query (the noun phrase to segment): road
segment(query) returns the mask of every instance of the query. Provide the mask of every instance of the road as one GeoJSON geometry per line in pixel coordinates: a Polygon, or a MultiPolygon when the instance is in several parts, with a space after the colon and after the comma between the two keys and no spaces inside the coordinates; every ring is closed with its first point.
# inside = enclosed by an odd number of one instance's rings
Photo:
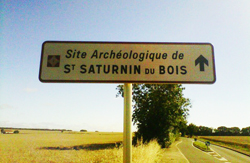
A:
{"type": "Polygon", "coordinates": [[[228,163],[250,163],[250,157],[246,156],[228,149],[212,145],[209,147],[214,151],[212,152],[204,152],[196,148],[192,145],[193,141],[193,139],[186,138],[182,138],[182,142],[177,145],[179,146],[177,146],[190,163],[201,163],[199,162],[208,163],[212,163],[210,162],[217,163],[223,163],[221,162],[228,163]]]}
{"type": "Polygon", "coordinates": [[[221,156],[225,158],[227,160],[229,161],[227,162],[236,163],[250,163],[250,157],[247,156],[231,150],[224,148],[213,145],[212,144],[210,148],[220,155],[221,156]]]}

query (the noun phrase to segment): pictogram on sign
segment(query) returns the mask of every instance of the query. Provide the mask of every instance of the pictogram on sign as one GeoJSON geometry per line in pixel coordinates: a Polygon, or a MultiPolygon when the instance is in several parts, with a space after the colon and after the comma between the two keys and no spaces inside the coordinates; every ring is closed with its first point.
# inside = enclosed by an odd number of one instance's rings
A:
{"type": "Polygon", "coordinates": [[[59,67],[60,65],[60,55],[48,55],[47,66],[48,67],[59,67]]]}

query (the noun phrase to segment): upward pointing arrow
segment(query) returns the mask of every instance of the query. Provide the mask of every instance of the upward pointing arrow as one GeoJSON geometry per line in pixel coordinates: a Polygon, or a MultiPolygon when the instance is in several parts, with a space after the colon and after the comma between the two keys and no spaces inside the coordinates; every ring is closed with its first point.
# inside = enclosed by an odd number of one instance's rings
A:
{"type": "Polygon", "coordinates": [[[200,65],[200,71],[205,71],[204,66],[205,63],[208,67],[208,64],[209,66],[208,61],[204,56],[200,55],[195,61],[195,65],[196,67],[199,63],[200,65]]]}

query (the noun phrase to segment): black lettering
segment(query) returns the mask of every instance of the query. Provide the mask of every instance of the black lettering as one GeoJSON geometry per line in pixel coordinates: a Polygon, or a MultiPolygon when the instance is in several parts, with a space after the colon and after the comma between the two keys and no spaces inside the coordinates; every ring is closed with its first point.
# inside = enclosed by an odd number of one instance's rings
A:
{"type": "Polygon", "coordinates": [[[110,65],[104,65],[103,68],[104,73],[107,74],[110,72],[110,65]]]}
{"type": "Polygon", "coordinates": [[[91,57],[91,59],[95,57],[96,58],[98,58],[98,52],[99,51],[95,50],[91,57]]]}
{"type": "Polygon", "coordinates": [[[141,69],[140,65],[134,65],[134,74],[140,74],[141,73],[141,69]]]}
{"type": "Polygon", "coordinates": [[[91,64],[88,72],[90,74],[91,73],[95,74],[94,66],[92,65],[91,64]]]}
{"type": "Polygon", "coordinates": [[[156,57],[154,58],[159,59],[161,58],[161,53],[157,54],[159,53],[156,53],[156,57]]]}
{"type": "Polygon", "coordinates": [[[96,66],[98,69],[97,73],[100,74],[100,67],[101,69],[102,65],[96,65],[96,66]]]}
{"type": "Polygon", "coordinates": [[[159,67],[159,74],[165,74],[165,66],[161,65],[159,67]]]}
{"type": "Polygon", "coordinates": [[[115,56],[115,52],[114,54],[113,50],[112,49],[110,55],[110,59],[113,58],[114,60],[115,56]]]}
{"type": "Polygon", "coordinates": [[[74,70],[75,64],[72,64],[72,70],[74,70]]]}
{"type": "Polygon", "coordinates": [[[123,54],[123,58],[126,59],[128,58],[128,53],[126,52],[124,53],[123,54]]]}
{"type": "Polygon", "coordinates": [[[162,58],[163,59],[167,59],[167,53],[163,53],[162,58]]]}
{"type": "Polygon", "coordinates": [[[67,55],[64,57],[68,58],[72,58],[71,57],[72,53],[71,55],[72,51],[70,48],[67,52],[67,55]]]}
{"type": "Polygon", "coordinates": [[[145,68],[145,73],[148,74],[154,74],[155,73],[155,69],[153,68],[147,68],[146,70],[145,68]]]}
{"type": "Polygon", "coordinates": [[[70,73],[70,66],[71,65],[67,64],[63,67],[67,70],[64,71],[64,73],[70,73]]]}
{"type": "Polygon", "coordinates": [[[186,66],[181,66],[180,69],[182,70],[181,73],[182,74],[184,75],[187,74],[186,66]]]}
{"type": "Polygon", "coordinates": [[[119,59],[120,59],[122,54],[121,53],[122,50],[120,50],[117,54],[116,58],[119,59]]]}
{"type": "Polygon", "coordinates": [[[85,52],[84,51],[81,55],[81,58],[86,58],[87,53],[85,52]]]}
{"type": "Polygon", "coordinates": [[[149,58],[153,61],[154,61],[154,57],[155,53],[150,53],[149,58]]]}
{"type": "Polygon", "coordinates": [[[168,74],[173,74],[174,72],[174,67],[172,66],[168,66],[167,70],[168,72],[168,74]]]}
{"type": "Polygon", "coordinates": [[[121,74],[125,73],[126,75],[127,73],[127,65],[121,65],[121,74]]]}
{"type": "Polygon", "coordinates": [[[144,59],[145,53],[140,53],[139,57],[139,61],[141,61],[141,63],[144,59]]]}
{"type": "Polygon", "coordinates": [[[172,58],[173,59],[177,59],[178,55],[178,51],[175,52],[177,53],[173,53],[172,58]]]}
{"type": "Polygon", "coordinates": [[[118,52],[116,58],[119,59],[120,59],[122,54],[121,53],[120,51],[119,54],[118,52]]]}
{"type": "Polygon", "coordinates": [[[87,69],[86,71],[86,65],[81,65],[80,68],[82,71],[79,72],[83,74],[86,73],[87,69]]]}
{"type": "Polygon", "coordinates": [[[114,74],[114,73],[118,74],[118,66],[117,65],[113,65],[112,68],[112,74],[114,74]]]}
{"type": "Polygon", "coordinates": [[[147,60],[148,58],[148,56],[149,50],[147,50],[146,57],[147,60]]]}
{"type": "Polygon", "coordinates": [[[76,49],[75,48],[72,58],[75,58],[76,49]]]}
{"type": "Polygon", "coordinates": [[[184,57],[184,54],[182,53],[179,54],[179,58],[181,61],[184,57]]]}
{"type": "Polygon", "coordinates": [[[133,53],[133,59],[137,59],[138,57],[138,53],[134,52],[136,53],[133,53]]]}
{"type": "Polygon", "coordinates": [[[108,59],[108,57],[109,53],[107,52],[104,53],[104,58],[107,59],[108,59]]]}
{"type": "Polygon", "coordinates": [[[75,58],[80,58],[80,53],[82,52],[78,51],[77,53],[77,57],[75,58]]]}
{"type": "Polygon", "coordinates": [[[103,53],[104,52],[100,52],[99,58],[101,58],[101,57],[103,53]]]}
{"type": "Polygon", "coordinates": [[[131,59],[132,55],[132,49],[130,52],[129,59],[131,59]]]}

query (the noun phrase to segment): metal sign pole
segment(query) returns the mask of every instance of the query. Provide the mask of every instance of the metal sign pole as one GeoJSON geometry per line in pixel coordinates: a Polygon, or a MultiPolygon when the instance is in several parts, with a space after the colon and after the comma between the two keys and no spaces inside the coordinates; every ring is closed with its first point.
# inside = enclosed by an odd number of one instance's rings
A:
{"type": "Polygon", "coordinates": [[[130,83],[125,83],[124,86],[124,123],[123,140],[123,163],[132,163],[132,133],[131,129],[132,123],[132,84],[130,83]]]}

